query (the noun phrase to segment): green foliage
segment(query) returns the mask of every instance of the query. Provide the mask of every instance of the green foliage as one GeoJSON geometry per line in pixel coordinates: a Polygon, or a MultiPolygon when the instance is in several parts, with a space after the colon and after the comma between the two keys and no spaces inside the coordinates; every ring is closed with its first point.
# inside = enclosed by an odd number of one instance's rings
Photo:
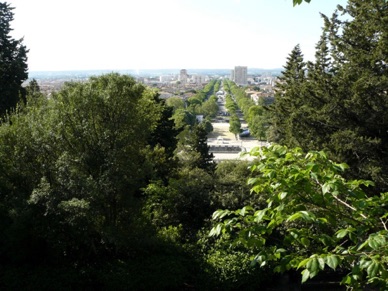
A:
{"type": "MultiPolygon", "coordinates": [[[[304,1],[302,0],[293,0],[293,4],[294,6],[299,5],[304,1]]],[[[310,0],[304,0],[305,2],[309,3],[312,1],[310,0]]]]}
{"type": "Polygon", "coordinates": [[[178,97],[171,97],[166,100],[166,104],[171,107],[172,107],[174,112],[178,110],[179,109],[184,109],[185,106],[184,101],[182,98],[178,97]]]}
{"type": "Polygon", "coordinates": [[[215,169],[215,163],[213,159],[214,158],[213,154],[209,152],[209,147],[207,143],[207,131],[204,123],[195,125],[191,130],[187,131],[185,136],[181,139],[179,151],[178,155],[182,163],[185,167],[194,168],[199,167],[197,168],[203,169],[209,172],[209,173],[213,173],[215,169]]]}
{"type": "Polygon", "coordinates": [[[202,255],[204,256],[205,260],[203,267],[205,273],[209,278],[207,282],[206,287],[213,290],[217,288],[224,290],[235,290],[239,289],[248,290],[256,290],[261,286],[268,286],[272,280],[271,276],[265,275],[266,270],[261,269],[251,263],[250,253],[238,247],[231,248],[221,243],[217,243],[213,246],[209,248],[209,240],[203,239],[199,244],[206,244],[206,248],[208,248],[202,255]]]}
{"type": "Polygon", "coordinates": [[[20,97],[25,98],[25,92],[21,84],[28,78],[27,67],[27,53],[28,51],[24,45],[22,39],[18,40],[12,39],[10,35],[12,29],[11,28],[10,24],[13,20],[13,9],[7,2],[1,2],[0,5],[0,79],[0,117],[2,117],[6,112],[14,109],[19,101],[20,97]]]}
{"type": "Polygon", "coordinates": [[[184,129],[187,126],[191,127],[195,125],[197,121],[196,122],[196,118],[195,114],[192,113],[187,110],[183,109],[179,109],[177,110],[176,110],[172,118],[173,118],[175,125],[176,128],[180,130],[180,129],[184,129]]]}
{"type": "Polygon", "coordinates": [[[230,94],[227,94],[225,98],[225,106],[227,110],[230,114],[235,114],[237,109],[237,105],[230,94]]]}
{"type": "Polygon", "coordinates": [[[267,111],[262,110],[262,114],[258,114],[254,116],[250,119],[249,126],[250,133],[258,139],[261,140],[266,140],[268,128],[268,118],[267,111]]]}
{"type": "Polygon", "coordinates": [[[362,180],[347,180],[341,176],[347,165],[336,163],[328,159],[325,153],[312,151],[305,154],[300,148],[290,149],[277,145],[266,148],[257,148],[250,153],[258,159],[250,168],[255,176],[248,181],[254,195],[265,198],[266,202],[260,205],[254,204],[235,210],[218,210],[213,215],[213,219],[218,222],[210,232],[210,236],[220,236],[228,240],[233,244],[237,242],[256,252],[254,261],[261,266],[271,265],[275,272],[284,272],[290,269],[302,269],[302,282],[314,277],[327,266],[334,270],[341,268],[350,272],[341,283],[357,288],[370,284],[386,289],[388,285],[387,266],[388,249],[385,244],[388,234],[386,225],[387,219],[385,207],[388,201],[387,193],[378,196],[368,197],[362,189],[373,183],[362,180]]]}
{"type": "Polygon", "coordinates": [[[226,106],[231,113],[233,114],[237,112],[237,108],[239,108],[243,114],[245,121],[247,121],[250,132],[255,137],[260,140],[266,140],[267,134],[269,127],[270,112],[264,105],[262,101],[259,105],[256,105],[254,101],[245,93],[245,89],[237,86],[234,82],[227,80],[224,81],[226,90],[231,95],[227,95],[226,102],[226,106]],[[235,96],[234,97],[236,101],[235,103],[231,96],[235,96]]]}
{"type": "Polygon", "coordinates": [[[273,141],[292,147],[298,146],[306,150],[317,150],[324,149],[334,160],[346,162],[350,166],[349,177],[373,180],[377,184],[376,193],[388,191],[387,182],[387,134],[381,129],[387,127],[387,93],[388,81],[387,60],[388,36],[386,32],[388,10],[386,1],[382,0],[375,1],[351,0],[346,7],[338,6],[338,10],[330,18],[322,14],[324,25],[321,37],[316,47],[316,58],[314,62],[305,63],[300,49],[297,45],[290,55],[277,88],[273,110],[272,126],[274,130],[270,135],[273,141]]]}
{"type": "Polygon", "coordinates": [[[251,203],[257,203],[257,199],[250,194],[250,187],[246,182],[249,175],[250,177],[249,162],[243,161],[223,161],[217,164],[215,174],[214,189],[212,193],[212,202],[216,208],[239,208],[251,203]]]}
{"type": "Polygon", "coordinates": [[[151,133],[148,143],[150,147],[149,156],[147,159],[151,161],[152,172],[154,175],[150,178],[154,180],[160,179],[167,183],[168,178],[174,173],[178,162],[175,153],[178,143],[178,135],[184,128],[176,128],[174,120],[172,119],[173,113],[173,108],[166,105],[165,101],[156,96],[155,103],[161,106],[161,114],[155,129],[151,133]]]}
{"type": "Polygon", "coordinates": [[[229,122],[230,126],[229,127],[229,131],[235,134],[237,140],[237,136],[241,131],[241,123],[239,117],[237,115],[233,114],[234,115],[231,115],[229,122]]]}
{"type": "Polygon", "coordinates": [[[305,63],[303,60],[303,56],[299,45],[296,45],[287,59],[285,69],[282,73],[277,84],[277,90],[275,96],[275,102],[273,107],[272,120],[273,129],[277,131],[271,134],[277,138],[273,141],[283,144],[287,141],[287,143],[296,146],[300,145],[296,141],[299,139],[300,131],[293,130],[302,123],[299,113],[299,109],[303,104],[303,99],[300,98],[305,78],[305,63]]]}
{"type": "MultiPolygon", "coordinates": [[[[113,74],[92,78],[86,83],[69,83],[49,99],[41,97],[29,103],[0,127],[0,163],[4,170],[1,175],[2,187],[1,201],[8,209],[10,223],[6,230],[11,233],[15,229],[29,229],[25,236],[30,240],[42,241],[38,245],[43,248],[42,257],[79,262],[87,261],[122,248],[125,241],[131,239],[127,231],[137,216],[140,201],[137,197],[148,181],[148,177],[153,175],[146,146],[151,139],[164,145],[168,153],[168,146],[156,137],[151,135],[158,125],[162,112],[161,104],[155,102],[155,93],[136,83],[131,77],[113,74]]],[[[6,247],[17,253],[8,239],[6,247]]],[[[37,249],[26,247],[26,252],[35,253],[37,249]]],[[[22,264],[29,260],[20,258],[22,264]]]]}
{"type": "Polygon", "coordinates": [[[213,126],[211,122],[207,117],[203,122],[202,126],[203,126],[207,134],[212,132],[213,130],[213,126]]]}
{"type": "Polygon", "coordinates": [[[167,187],[156,182],[148,185],[144,192],[147,199],[143,209],[145,214],[153,224],[159,228],[163,228],[171,226],[181,228],[180,236],[183,238],[187,236],[192,237],[203,225],[205,220],[210,217],[215,208],[211,206],[211,192],[213,188],[213,177],[203,169],[197,168],[182,168],[179,173],[175,178],[171,178],[167,187]]]}
{"type": "Polygon", "coordinates": [[[204,102],[202,104],[200,112],[206,117],[209,117],[214,118],[217,114],[219,110],[219,109],[216,98],[213,96],[204,102]]]}

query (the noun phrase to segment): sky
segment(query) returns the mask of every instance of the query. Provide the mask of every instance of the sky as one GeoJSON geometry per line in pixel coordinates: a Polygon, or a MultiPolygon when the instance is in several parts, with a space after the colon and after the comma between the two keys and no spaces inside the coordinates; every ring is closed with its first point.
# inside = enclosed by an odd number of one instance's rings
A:
{"type": "Polygon", "coordinates": [[[29,71],[96,70],[184,69],[231,69],[235,66],[247,66],[253,68],[273,69],[283,67],[289,54],[295,45],[299,44],[306,60],[314,60],[315,46],[319,39],[324,24],[319,12],[331,16],[338,4],[345,5],[347,0],[316,0],[294,7],[291,0],[32,0],[7,0],[14,9],[14,19],[11,23],[13,39],[24,38],[23,42],[29,50],[28,57],[29,71]]]}

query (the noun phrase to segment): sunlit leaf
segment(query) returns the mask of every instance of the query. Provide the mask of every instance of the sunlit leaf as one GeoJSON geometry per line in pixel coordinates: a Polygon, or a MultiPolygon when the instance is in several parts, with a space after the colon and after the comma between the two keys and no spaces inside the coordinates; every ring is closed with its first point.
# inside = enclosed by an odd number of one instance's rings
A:
{"type": "Polygon", "coordinates": [[[327,265],[334,270],[336,269],[340,262],[340,258],[336,255],[328,255],[325,259],[327,265]]]}
{"type": "Polygon", "coordinates": [[[381,265],[377,262],[373,261],[368,267],[367,269],[367,273],[370,278],[372,278],[376,276],[379,270],[380,266],[381,265]]]}
{"type": "Polygon", "coordinates": [[[310,277],[310,273],[309,270],[306,269],[302,271],[302,283],[306,282],[309,278],[310,277]]]}
{"type": "Polygon", "coordinates": [[[337,238],[341,238],[345,237],[348,233],[349,231],[346,229],[342,229],[336,232],[336,236],[337,238]]]}
{"type": "Polygon", "coordinates": [[[261,210],[256,211],[255,215],[254,213],[255,217],[254,221],[257,222],[261,222],[267,210],[268,209],[265,209],[261,210]]]}

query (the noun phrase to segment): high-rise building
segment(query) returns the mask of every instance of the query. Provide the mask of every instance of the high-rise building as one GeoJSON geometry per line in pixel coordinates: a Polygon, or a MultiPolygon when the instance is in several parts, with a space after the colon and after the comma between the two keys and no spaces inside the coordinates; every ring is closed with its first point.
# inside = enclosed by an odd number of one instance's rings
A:
{"type": "Polygon", "coordinates": [[[247,67],[245,66],[236,66],[234,70],[233,69],[232,80],[238,85],[247,85],[247,67]]]}
{"type": "Polygon", "coordinates": [[[187,70],[185,69],[181,69],[183,70],[180,70],[179,80],[182,84],[186,84],[187,82],[188,77],[187,70]]]}

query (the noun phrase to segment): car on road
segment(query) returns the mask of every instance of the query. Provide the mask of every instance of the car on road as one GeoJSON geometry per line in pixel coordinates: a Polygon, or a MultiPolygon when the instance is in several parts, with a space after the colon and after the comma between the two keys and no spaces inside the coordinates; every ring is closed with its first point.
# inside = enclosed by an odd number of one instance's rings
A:
{"type": "Polygon", "coordinates": [[[250,133],[249,129],[245,129],[247,130],[243,130],[239,135],[239,137],[250,137],[250,133]]]}

